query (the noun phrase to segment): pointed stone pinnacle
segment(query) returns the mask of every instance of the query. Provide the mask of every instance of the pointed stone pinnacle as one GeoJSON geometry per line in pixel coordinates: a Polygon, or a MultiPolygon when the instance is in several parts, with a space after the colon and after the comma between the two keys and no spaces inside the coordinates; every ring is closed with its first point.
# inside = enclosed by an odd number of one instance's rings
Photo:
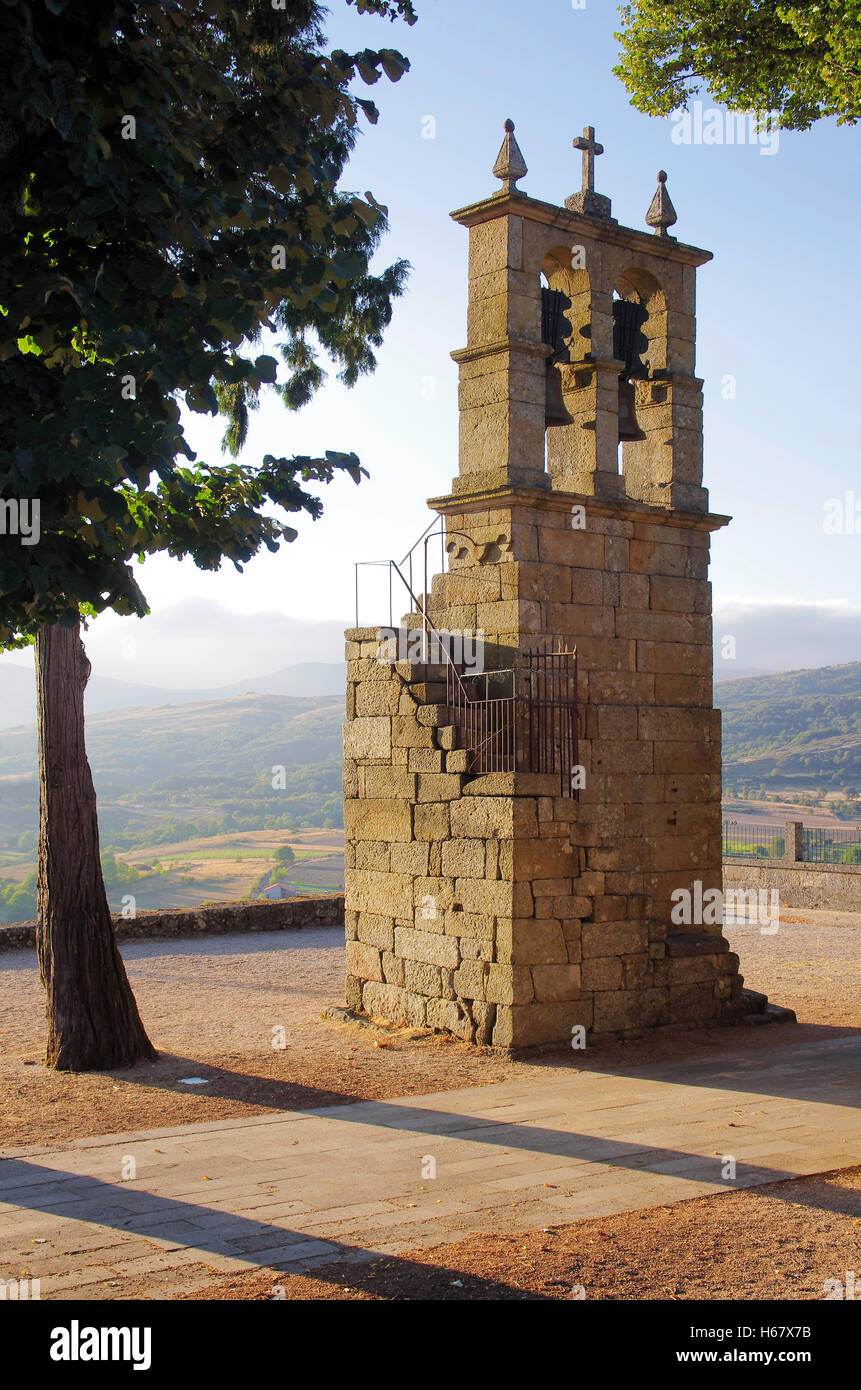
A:
{"type": "Polygon", "coordinates": [[[677,215],[666,188],[667,173],[660,169],[657,175],[658,185],[645,217],[646,223],[655,228],[655,234],[664,237],[668,235],[667,228],[677,222],[677,215]]]}
{"type": "Polygon", "coordinates": [[[517,181],[525,176],[528,171],[521,151],[514,135],[514,122],[508,118],[504,124],[505,136],[492,171],[494,175],[502,181],[503,192],[519,191],[516,187],[517,181]]]}

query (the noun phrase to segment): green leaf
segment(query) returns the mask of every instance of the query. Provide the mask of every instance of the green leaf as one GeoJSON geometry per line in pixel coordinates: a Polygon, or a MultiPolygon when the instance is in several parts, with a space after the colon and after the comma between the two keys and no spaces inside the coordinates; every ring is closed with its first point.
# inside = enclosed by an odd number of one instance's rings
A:
{"type": "Polygon", "coordinates": [[[366,227],[372,228],[377,226],[380,220],[380,214],[373,208],[356,196],[351,197],[351,205],[353,210],[362,221],[366,227]]]}
{"type": "Polygon", "coordinates": [[[269,355],[262,355],[256,358],[254,365],[256,375],[262,381],[268,383],[274,383],[277,378],[277,360],[273,357],[269,355]]]}
{"type": "Polygon", "coordinates": [[[409,70],[410,65],[408,60],[395,50],[385,49],[380,51],[380,59],[384,71],[391,81],[396,82],[409,70]]]}

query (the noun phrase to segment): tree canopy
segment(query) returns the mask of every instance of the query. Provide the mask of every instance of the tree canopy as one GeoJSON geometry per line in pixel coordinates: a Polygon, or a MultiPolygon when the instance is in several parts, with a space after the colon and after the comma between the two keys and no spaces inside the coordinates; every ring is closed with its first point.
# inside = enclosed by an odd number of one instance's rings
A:
{"type": "MultiPolygon", "coordinates": [[[[357,456],[330,451],[316,458],[267,456],[252,463],[198,460],[187,439],[180,408],[226,415],[228,449],[239,450],[261,389],[272,387],[290,407],[305,402],[324,378],[319,356],[332,358],[347,385],[370,369],[406,274],[403,262],[373,274],[369,264],[385,225],[385,207],[338,187],[362,119],[378,119],[372,102],[351,92],[351,81],[398,80],[409,64],[395,49],[327,52],[320,6],[308,0],[87,0],[5,0],[0,7],[0,48],[6,57],[0,123],[0,498],[39,501],[39,544],[19,544],[7,535],[0,553],[0,647],[29,642],[43,624],[76,620],[81,608],[143,614],[147,605],[129,562],[157,550],[191,557],[202,568],[217,568],[225,556],[240,567],[263,545],[273,549],[296,534],[271,508],[318,516],[322,506],[312,487],[343,471],[360,480],[357,456]],[[275,354],[259,351],[263,334],[271,335],[275,354]]],[[[363,12],[415,21],[409,0],[347,0],[363,12]]]]}
{"type": "Polygon", "coordinates": [[[805,130],[822,117],[836,117],[839,124],[855,123],[861,115],[861,0],[819,0],[816,5],[783,3],[778,0],[636,0],[622,7],[622,60],[614,70],[625,85],[637,110],[662,117],[684,105],[703,86],[731,109],[774,113],[783,128],[805,130]]]}

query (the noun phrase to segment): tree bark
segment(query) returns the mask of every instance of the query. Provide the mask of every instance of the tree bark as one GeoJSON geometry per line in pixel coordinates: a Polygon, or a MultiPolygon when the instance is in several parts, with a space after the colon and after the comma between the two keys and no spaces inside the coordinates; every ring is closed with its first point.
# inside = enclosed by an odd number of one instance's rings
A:
{"type": "Polygon", "coordinates": [[[46,988],[48,1029],[46,1065],[69,1071],[104,1070],[129,1066],[158,1056],[144,1029],[117,945],[101,869],[96,797],[84,740],[84,690],[91,671],[78,627],[45,626],[36,638],[37,703],[39,734],[40,824],[39,842],[37,951],[42,981],[46,988]]]}

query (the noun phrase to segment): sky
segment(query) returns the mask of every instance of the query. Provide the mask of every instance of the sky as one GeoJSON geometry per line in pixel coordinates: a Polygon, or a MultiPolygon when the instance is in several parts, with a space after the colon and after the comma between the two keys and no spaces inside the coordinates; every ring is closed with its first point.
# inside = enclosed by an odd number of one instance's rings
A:
{"type": "MultiPolygon", "coordinates": [[[[383,78],[370,92],[380,111],[379,125],[364,128],[343,187],[372,194],[389,208],[390,229],[377,256],[378,268],[402,256],[412,264],[407,293],[397,304],[375,374],[348,392],[332,379],[309,407],[294,415],[270,399],[253,419],[245,457],[355,449],[371,476],[358,487],[342,478],[323,489],[323,519],[300,521],[298,540],[236,572],[231,565],[212,575],[161,555],[146,562],[138,574],[153,611],[144,621],[104,615],[91,626],[87,642],[95,673],[158,685],[212,685],[310,659],[340,659],[337,623],[354,623],[354,561],[401,558],[431,519],[425,499],[449,490],[457,455],[456,367],[448,354],[465,344],[467,232],[447,214],[498,189],[491,169],[509,116],[529,170],[519,187],[536,198],[559,203],[580,187],[580,158],[571,141],[589,123],[606,151],[596,162],[596,188],[612,198],[614,218],[642,230],[658,168],[666,169],[680,240],[713,250],[715,259],[698,272],[698,374],[705,379],[705,478],[714,511],[734,517],[712,544],[717,637],[734,636],[736,666],[787,669],[861,659],[861,471],[859,465],[858,311],[861,132],[824,121],[805,133],[782,132],[743,144],[684,142],[680,121],[650,118],[635,111],[612,69],[618,55],[616,6],[604,0],[418,0],[419,21],[413,28],[358,14],[342,0],[331,0],[328,30],[333,47],[395,47],[409,56],[412,70],[395,85],[383,78]],[[304,620],[306,639],[284,617],[304,620]]],[[[361,623],[388,621],[380,571],[363,575],[361,623]]],[[[220,424],[193,415],[188,436],[202,458],[217,459],[220,424]]],[[[703,129],[715,130],[715,102],[700,94],[703,129]]]]}

